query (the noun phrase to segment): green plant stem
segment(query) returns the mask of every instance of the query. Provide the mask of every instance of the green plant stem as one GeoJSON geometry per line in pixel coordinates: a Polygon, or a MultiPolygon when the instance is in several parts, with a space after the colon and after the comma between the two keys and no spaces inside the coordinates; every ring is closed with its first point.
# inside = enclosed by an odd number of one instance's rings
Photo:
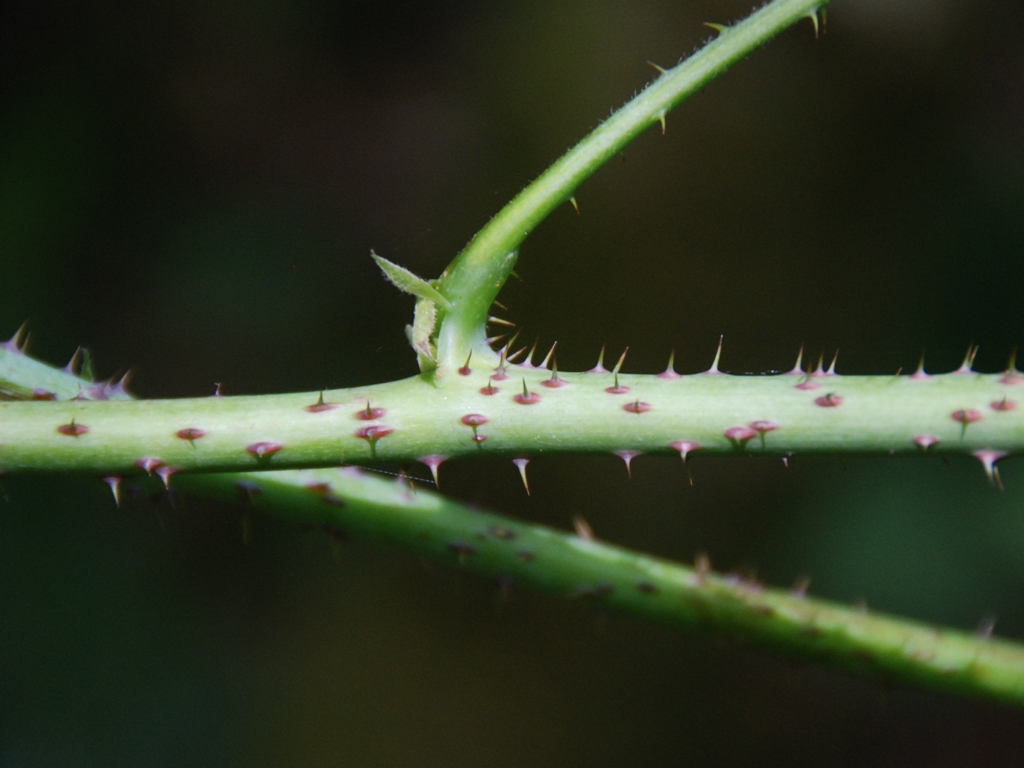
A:
{"type": "Polygon", "coordinates": [[[855,610],[714,573],[704,566],[693,569],[598,542],[466,508],[429,492],[371,477],[352,469],[213,474],[219,470],[336,464],[353,460],[581,452],[666,452],[684,443],[705,453],[862,453],[987,452],[990,462],[1024,445],[1024,423],[1011,398],[1021,377],[959,373],[930,377],[730,377],[713,372],[681,378],[607,374],[561,374],[562,387],[545,387],[548,371],[509,365],[509,379],[496,380],[497,371],[481,366],[465,377],[452,373],[471,349],[492,366],[496,357],[482,339],[487,310],[513,266],[517,245],[553,208],[567,199],[581,182],[677,103],[775,34],[822,5],[821,0],[775,0],[652,84],[540,177],[485,227],[444,274],[439,288],[450,304],[442,318],[439,342],[440,373],[371,387],[314,394],[166,401],[93,400],[69,398],[109,395],[7,347],[0,349],[0,396],[56,401],[0,403],[0,470],[92,471],[119,485],[119,476],[163,469],[164,480],[187,470],[206,470],[176,477],[176,488],[231,501],[242,499],[266,512],[379,539],[485,575],[667,623],[731,634],[802,659],[818,660],[841,668],[932,688],[1024,704],[1024,646],[855,610]]]}
{"type": "MultiPolygon", "coordinates": [[[[993,460],[1024,449],[1024,409],[1015,408],[1020,379],[1016,374],[954,373],[927,377],[810,375],[738,376],[705,373],[668,379],[650,375],[595,373],[558,374],[562,387],[544,387],[554,376],[547,370],[512,365],[504,381],[494,382],[494,371],[479,369],[436,386],[426,375],[371,387],[328,391],[321,393],[169,400],[0,402],[0,471],[77,471],[98,474],[139,474],[141,460],[154,458],[177,472],[296,468],[378,460],[411,462],[425,457],[534,456],[549,453],[667,453],[684,450],[694,455],[746,453],[783,456],[820,453],[913,455],[984,452],[993,460]],[[536,402],[523,404],[523,387],[536,402]]],[[[0,374],[22,355],[4,349],[0,351],[0,374]]]]}
{"type": "MultiPolygon", "coordinates": [[[[1024,704],[1024,646],[859,610],[679,564],[547,528],[468,509],[436,494],[342,469],[236,474],[257,509],[371,538],[514,585],[520,585],[675,626],[722,633],[802,659],[819,661],[842,669],[924,687],[1024,704]]],[[[237,502],[240,493],[215,474],[184,477],[182,489],[237,502]]]]}
{"type": "MultiPolygon", "coordinates": [[[[495,579],[504,587],[516,585],[680,627],[724,634],[796,657],[891,681],[1024,705],[1024,646],[863,611],[711,572],[706,562],[695,569],[578,536],[468,508],[404,481],[386,481],[353,468],[183,475],[174,481],[177,490],[250,506],[279,517],[325,527],[333,536],[353,534],[378,540],[495,579]]],[[[89,392],[93,385],[19,353],[0,348],[0,389],[12,396],[30,397],[42,391],[89,392]]],[[[140,477],[131,481],[153,486],[156,478],[140,477]]]]}
{"type": "Polygon", "coordinates": [[[441,276],[440,291],[454,306],[443,315],[438,340],[438,375],[449,375],[464,361],[470,351],[488,361],[494,355],[484,342],[484,324],[491,305],[512,269],[520,243],[557,207],[569,201],[580,184],[653,124],[663,127],[666,113],[733,65],[800,19],[813,15],[826,4],[820,0],[775,0],[734,25],[722,28],[718,37],[678,65],[666,71],[534,180],[495,216],[476,235],[441,276]]]}

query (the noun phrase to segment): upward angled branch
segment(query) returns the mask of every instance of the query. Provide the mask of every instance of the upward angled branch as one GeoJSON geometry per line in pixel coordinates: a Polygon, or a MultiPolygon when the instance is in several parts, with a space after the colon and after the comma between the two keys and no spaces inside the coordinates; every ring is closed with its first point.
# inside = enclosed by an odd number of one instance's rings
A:
{"type": "Polygon", "coordinates": [[[489,308],[513,268],[520,244],[555,208],[569,200],[580,184],[654,123],[663,126],[666,113],[744,57],[802,18],[811,17],[817,30],[817,10],[827,4],[821,0],[775,0],[734,26],[717,27],[720,36],[677,66],[667,70],[534,180],[496,215],[474,237],[441,276],[440,291],[453,305],[441,318],[437,345],[439,375],[456,370],[470,352],[489,360],[494,355],[485,342],[485,323],[489,308]]]}

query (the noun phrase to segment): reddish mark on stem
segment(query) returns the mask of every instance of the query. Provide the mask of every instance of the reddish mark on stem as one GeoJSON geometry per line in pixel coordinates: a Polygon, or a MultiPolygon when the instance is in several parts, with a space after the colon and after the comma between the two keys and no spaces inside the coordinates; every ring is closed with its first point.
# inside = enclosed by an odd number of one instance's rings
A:
{"type": "Polygon", "coordinates": [[[666,370],[656,375],[656,378],[672,380],[682,378],[681,374],[677,373],[674,369],[675,348],[671,351],[666,370]]]}
{"type": "Polygon", "coordinates": [[[76,423],[73,418],[70,423],[58,426],[57,431],[61,434],[72,437],[77,437],[88,432],[89,432],[89,427],[76,423]]]}
{"type": "Polygon", "coordinates": [[[723,434],[738,449],[744,448],[747,442],[756,437],[758,433],[749,427],[743,426],[735,426],[725,430],[723,434]]]}
{"type": "Polygon", "coordinates": [[[337,405],[332,403],[324,403],[323,392],[321,391],[318,397],[318,401],[314,404],[305,407],[305,411],[312,413],[318,413],[331,410],[337,407],[337,405]]]}
{"type": "Polygon", "coordinates": [[[671,448],[680,452],[683,461],[685,462],[689,454],[698,450],[703,447],[700,443],[688,440],[682,440],[678,441],[674,441],[669,444],[671,448]]]}
{"type": "Polygon", "coordinates": [[[268,459],[282,449],[283,445],[279,443],[271,441],[262,441],[248,445],[245,450],[257,459],[268,459]]]}
{"type": "Polygon", "coordinates": [[[1017,405],[1017,401],[1011,400],[1004,396],[1001,400],[992,402],[990,407],[994,410],[999,411],[1010,411],[1016,409],[1017,405]]]}
{"type": "Polygon", "coordinates": [[[353,434],[358,438],[367,440],[372,443],[391,434],[394,430],[390,427],[373,425],[357,429],[353,434]]]}
{"type": "Polygon", "coordinates": [[[617,372],[615,373],[614,386],[605,388],[605,391],[610,394],[624,394],[629,392],[630,388],[624,385],[620,385],[617,372]]]}
{"type": "Polygon", "coordinates": [[[460,419],[461,423],[472,428],[473,432],[472,440],[479,444],[486,440],[486,436],[478,434],[478,427],[490,422],[487,416],[480,414],[467,414],[460,419]]]}
{"type": "Polygon", "coordinates": [[[628,403],[623,406],[623,410],[629,412],[638,414],[648,412],[653,408],[650,404],[637,400],[633,403],[628,403]]]}
{"type": "Polygon", "coordinates": [[[373,408],[367,400],[366,408],[357,412],[354,417],[363,421],[369,421],[378,419],[382,417],[386,414],[386,410],[382,408],[373,408]]]}
{"type": "Polygon", "coordinates": [[[914,373],[909,376],[909,380],[922,381],[932,378],[931,375],[926,372],[924,366],[924,355],[922,354],[917,368],[914,373]]]}
{"type": "Polygon", "coordinates": [[[815,399],[815,404],[821,407],[837,407],[843,403],[843,399],[840,395],[833,393],[829,393],[815,399]]]}
{"type": "Polygon", "coordinates": [[[769,420],[755,420],[749,424],[749,427],[759,434],[762,449],[765,449],[766,445],[765,436],[767,433],[778,429],[780,425],[776,422],[769,420]]]}
{"type": "Polygon", "coordinates": [[[323,482],[312,482],[304,485],[305,488],[316,494],[325,494],[331,492],[331,487],[329,483],[323,482]]]}
{"type": "Polygon", "coordinates": [[[978,410],[972,409],[960,409],[951,414],[952,419],[961,423],[965,427],[969,424],[982,420],[983,416],[978,410]]]}
{"type": "Polygon", "coordinates": [[[602,344],[597,363],[593,368],[588,370],[587,373],[598,374],[605,374],[609,372],[603,365],[606,345],[602,344]]]}
{"type": "Polygon", "coordinates": [[[57,399],[56,393],[40,388],[34,388],[32,391],[32,399],[39,401],[53,401],[57,399]]]}
{"type": "Polygon", "coordinates": [[[523,392],[513,396],[513,400],[518,403],[524,405],[528,405],[535,404],[541,401],[542,397],[538,394],[529,392],[524,377],[523,382],[523,392]]]}
{"type": "Polygon", "coordinates": [[[197,428],[186,428],[179,430],[175,433],[178,438],[184,440],[191,442],[201,438],[207,434],[204,430],[197,428]]]}
{"type": "Polygon", "coordinates": [[[472,351],[470,351],[465,362],[464,366],[460,367],[458,370],[459,375],[463,376],[467,376],[471,374],[471,370],[469,366],[471,359],[472,355],[472,351]]]}
{"type": "Polygon", "coordinates": [[[933,435],[923,434],[925,435],[920,435],[913,438],[913,442],[920,447],[923,451],[927,451],[931,447],[938,444],[941,439],[933,435]]]}
{"type": "Polygon", "coordinates": [[[508,379],[506,362],[508,351],[511,345],[519,335],[517,331],[515,336],[503,347],[499,354],[499,361],[494,373],[491,378],[497,381],[502,381],[508,379]]]}
{"type": "Polygon", "coordinates": [[[492,382],[490,378],[486,387],[480,389],[480,394],[487,396],[491,396],[496,394],[500,392],[499,388],[493,386],[492,382]]]}
{"type": "Polygon", "coordinates": [[[503,541],[508,541],[516,539],[516,533],[509,528],[501,525],[493,525],[488,528],[488,531],[493,537],[503,541]]]}
{"type": "Polygon", "coordinates": [[[152,475],[154,471],[160,467],[164,466],[165,462],[159,458],[151,457],[147,457],[136,460],[133,464],[145,471],[147,475],[152,475]]]}
{"type": "Polygon", "coordinates": [[[473,545],[466,542],[458,541],[453,541],[448,544],[448,549],[460,559],[460,561],[475,554],[477,550],[473,545]]]}
{"type": "Polygon", "coordinates": [[[821,388],[821,385],[817,382],[807,377],[806,379],[795,385],[794,388],[806,391],[811,390],[815,390],[821,388]]]}

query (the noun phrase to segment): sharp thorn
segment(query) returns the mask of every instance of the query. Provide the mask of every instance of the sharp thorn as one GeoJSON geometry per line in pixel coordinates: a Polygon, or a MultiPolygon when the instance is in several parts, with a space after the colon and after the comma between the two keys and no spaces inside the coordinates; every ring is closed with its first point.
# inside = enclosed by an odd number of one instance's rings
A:
{"type": "Polygon", "coordinates": [[[837,349],[827,371],[826,370],[826,375],[836,375],[835,370],[839,352],[837,349]]]}
{"type": "Polygon", "coordinates": [[[720,360],[724,339],[724,334],[721,334],[716,353],[712,365],[705,373],[708,375],[717,375],[721,374],[719,367],[720,360]]]}
{"type": "Polygon", "coordinates": [[[121,504],[121,486],[122,478],[119,476],[108,476],[101,479],[107,484],[113,495],[117,507],[120,508],[121,504]]]}
{"type": "Polygon", "coordinates": [[[134,369],[130,369],[114,383],[106,386],[108,400],[112,394],[116,397],[132,397],[127,389],[130,380],[134,373],[134,369]]]}
{"type": "Polygon", "coordinates": [[[815,377],[823,377],[825,376],[823,352],[819,353],[819,360],[816,368],[811,375],[815,377]]]}
{"type": "Polygon", "coordinates": [[[648,60],[646,63],[654,68],[661,74],[666,74],[667,70],[652,61],[648,60]]]}
{"type": "Polygon", "coordinates": [[[178,473],[180,469],[165,464],[155,469],[154,472],[160,477],[164,484],[165,490],[170,490],[170,479],[172,475],[178,473]]]}
{"type": "Polygon", "coordinates": [[[515,327],[515,323],[495,316],[490,316],[486,319],[488,323],[500,325],[508,327],[515,327]]]}
{"type": "Polygon", "coordinates": [[[530,368],[535,368],[533,362],[533,358],[535,354],[539,339],[535,339],[535,340],[525,360],[521,363],[521,367],[530,368]]]}
{"type": "Polygon", "coordinates": [[[82,354],[82,348],[79,346],[66,366],[61,370],[74,376],[78,376],[81,368],[82,354]]]}
{"type": "Polygon", "coordinates": [[[657,374],[657,378],[666,379],[676,379],[681,378],[681,375],[675,371],[674,367],[675,351],[676,351],[673,347],[669,357],[666,369],[661,373],[657,374]]]}
{"type": "Polygon", "coordinates": [[[801,376],[805,374],[802,368],[802,361],[804,353],[804,344],[801,344],[794,368],[790,371],[790,375],[796,375],[801,376]]]}
{"type": "Polygon", "coordinates": [[[23,353],[27,345],[27,330],[28,322],[26,319],[8,341],[0,344],[2,347],[13,353],[23,353]]]}
{"type": "Polygon", "coordinates": [[[556,357],[553,361],[551,377],[541,382],[541,385],[551,389],[559,388],[569,385],[566,381],[561,379],[558,375],[557,360],[556,357]]]}
{"type": "Polygon", "coordinates": [[[577,202],[574,196],[569,197],[569,201],[572,205],[577,215],[580,213],[580,210],[577,202]]]}
{"type": "Polygon", "coordinates": [[[707,27],[715,31],[720,35],[724,33],[729,27],[726,25],[716,23],[704,22],[703,26],[707,27]]]}
{"type": "Polygon", "coordinates": [[[631,461],[641,453],[637,451],[616,451],[615,454],[624,461],[627,471],[627,475],[631,480],[631,461]]]}
{"type": "Polygon", "coordinates": [[[577,514],[572,517],[573,525],[575,533],[577,537],[586,541],[593,541],[595,538],[592,528],[582,515],[577,514]]]}
{"type": "Polygon", "coordinates": [[[530,495],[530,490],[527,478],[527,466],[530,461],[530,458],[516,458],[512,460],[514,465],[518,468],[527,495],[530,495]]]}
{"type": "Polygon", "coordinates": [[[506,360],[510,363],[514,363],[517,358],[526,352],[526,347],[523,347],[518,350],[506,356],[506,360]]]}
{"type": "Polygon", "coordinates": [[[1015,347],[1011,352],[1006,370],[1003,377],[999,383],[1007,385],[1018,385],[1024,382],[1024,377],[1021,376],[1021,372],[1016,369],[1016,359],[1017,351],[1015,347]]]}
{"type": "Polygon", "coordinates": [[[539,367],[542,368],[548,368],[549,361],[551,360],[557,347],[558,342],[555,341],[547,354],[541,363],[539,367]]]}
{"type": "Polygon", "coordinates": [[[508,341],[505,345],[505,352],[506,360],[511,361],[508,354],[521,332],[521,329],[517,329],[516,331],[508,341]]]}
{"type": "Polygon", "coordinates": [[[1006,452],[1002,451],[986,449],[972,452],[973,455],[980,460],[982,464],[990,484],[997,485],[1001,491],[1004,489],[998,470],[997,462],[1006,456],[1006,452]]]}
{"type": "Polygon", "coordinates": [[[597,363],[593,368],[587,371],[587,373],[602,374],[608,373],[608,371],[603,364],[605,353],[606,345],[602,343],[597,363]]]}
{"type": "Polygon", "coordinates": [[[628,345],[622,353],[620,357],[612,371],[612,373],[617,375],[621,368],[623,364],[629,349],[628,345]]]}
{"type": "Polygon", "coordinates": [[[819,25],[817,13],[816,9],[812,10],[806,14],[806,18],[808,18],[812,21],[814,29],[815,38],[818,39],[819,35],[819,25]]]}
{"type": "Polygon", "coordinates": [[[921,380],[929,378],[929,374],[926,373],[925,368],[925,356],[922,351],[917,369],[909,378],[913,380],[921,380]]]}
{"type": "Polygon", "coordinates": [[[978,347],[972,343],[969,346],[965,355],[965,357],[960,367],[954,372],[960,374],[968,374],[973,373],[973,366],[976,355],[978,351],[978,347]]]}
{"type": "Polygon", "coordinates": [[[432,475],[434,481],[435,487],[439,488],[438,468],[448,457],[441,455],[431,455],[420,458],[419,461],[428,467],[432,475]]]}
{"type": "Polygon", "coordinates": [[[660,123],[662,136],[666,134],[666,114],[664,109],[657,114],[657,118],[660,123]]]}

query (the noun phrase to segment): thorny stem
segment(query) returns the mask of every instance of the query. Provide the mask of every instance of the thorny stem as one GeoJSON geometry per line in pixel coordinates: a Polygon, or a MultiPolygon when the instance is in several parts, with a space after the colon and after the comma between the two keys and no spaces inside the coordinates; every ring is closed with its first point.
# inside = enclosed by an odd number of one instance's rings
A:
{"type": "Polygon", "coordinates": [[[484,325],[490,306],[513,268],[520,244],[554,209],[570,200],[579,185],[653,124],[663,127],[666,113],[757,48],[803,18],[811,16],[817,29],[817,12],[828,0],[774,0],[735,25],[721,27],[718,37],[678,65],[667,70],[534,180],[495,216],[476,235],[441,276],[440,290],[453,305],[442,317],[438,341],[438,375],[444,377],[458,367],[471,349],[485,361],[495,357],[484,341],[484,325]]]}
{"type": "MultiPolygon", "coordinates": [[[[757,583],[711,572],[706,559],[691,568],[575,535],[474,510],[403,481],[395,482],[369,476],[354,468],[226,474],[194,474],[174,479],[177,489],[233,503],[243,502],[269,514],[322,527],[335,538],[353,534],[375,539],[497,580],[503,589],[516,585],[680,627],[723,633],[791,656],[890,681],[1024,705],[1024,646],[859,610],[805,596],[802,591],[769,590],[757,583]]],[[[27,357],[4,350],[0,357],[0,389],[26,396],[42,383],[68,393],[90,384],[27,357]]],[[[119,478],[107,478],[114,488],[119,488],[119,478]]],[[[142,477],[139,482],[151,485],[158,481],[142,477]]]]}
{"type": "Polygon", "coordinates": [[[675,105],[778,32],[822,6],[821,0],[774,0],[645,89],[526,189],[482,230],[443,275],[439,288],[449,303],[439,333],[440,374],[345,391],[252,398],[127,402],[120,388],[98,387],[29,359],[10,343],[0,349],[0,398],[56,400],[0,403],[0,470],[76,470],[101,474],[115,491],[128,473],[130,482],[155,483],[152,472],[175,487],[228,500],[243,499],[269,512],[377,538],[487,575],[673,624],[725,632],[801,657],[894,680],[1024,705],[1024,647],[859,611],[711,573],[703,564],[695,570],[583,538],[470,510],[434,494],[343,470],[316,470],[213,475],[214,470],[336,464],[351,459],[422,459],[433,471],[442,457],[471,453],[578,452],[611,451],[632,459],[638,452],[678,450],[681,454],[763,452],[974,452],[991,474],[996,460],[1024,446],[1024,426],[1012,396],[1022,377],[1012,370],[1002,377],[963,372],[933,377],[820,377],[638,376],[621,373],[611,387],[608,374],[559,374],[546,389],[547,372],[509,364],[510,382],[482,337],[488,308],[514,265],[516,249],[530,231],[586,178],[675,105]],[[477,364],[467,375],[453,373],[472,350],[477,364]],[[187,468],[208,473],[178,474],[187,468]]]}
{"type": "MultiPolygon", "coordinates": [[[[553,373],[524,364],[507,366],[500,381],[491,368],[476,368],[447,382],[440,391],[428,381],[428,375],[362,388],[299,394],[147,401],[66,400],[0,403],[0,471],[77,471],[98,474],[141,474],[154,459],[178,472],[283,469],[369,461],[413,461],[432,456],[532,456],[549,453],[651,453],[796,455],[830,453],[889,455],[975,454],[991,475],[998,459],[1024,450],[1024,408],[1016,408],[1023,379],[1016,374],[961,372],[929,376],[846,376],[823,372],[817,375],[732,376],[716,372],[670,377],[617,373],[553,373]]],[[[18,363],[23,354],[0,348],[0,368],[18,363]]]]}

